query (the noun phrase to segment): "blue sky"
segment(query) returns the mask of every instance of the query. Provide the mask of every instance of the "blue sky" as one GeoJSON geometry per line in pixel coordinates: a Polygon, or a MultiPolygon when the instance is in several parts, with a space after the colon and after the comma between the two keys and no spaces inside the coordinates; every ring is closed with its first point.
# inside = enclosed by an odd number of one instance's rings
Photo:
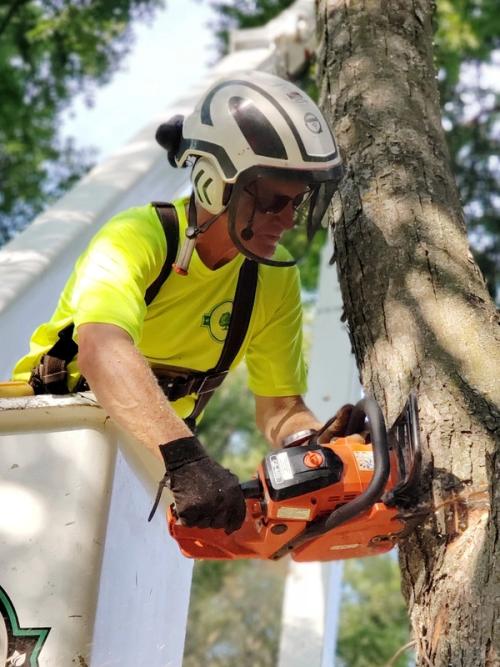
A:
{"type": "Polygon", "coordinates": [[[86,106],[83,97],[75,99],[69,112],[64,116],[63,134],[76,137],[79,146],[94,146],[99,149],[99,157],[103,158],[122,145],[149,121],[201,79],[215,57],[214,38],[206,23],[214,16],[206,0],[167,0],[165,9],[157,13],[151,25],[137,23],[134,27],[135,43],[127,59],[108,85],[95,91],[93,108],[86,106]]]}

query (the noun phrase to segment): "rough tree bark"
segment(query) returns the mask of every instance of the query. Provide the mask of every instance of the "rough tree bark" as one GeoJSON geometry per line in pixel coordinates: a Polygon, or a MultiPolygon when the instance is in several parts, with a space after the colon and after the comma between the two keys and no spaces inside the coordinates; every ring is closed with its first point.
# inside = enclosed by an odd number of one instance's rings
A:
{"type": "Polygon", "coordinates": [[[399,547],[402,578],[417,649],[419,666],[475,667],[500,665],[500,555],[498,551],[500,398],[500,339],[497,313],[468,247],[463,213],[450,167],[441,120],[432,45],[433,2],[427,0],[316,0],[320,46],[318,54],[322,106],[331,119],[345,160],[346,174],[333,207],[334,237],[339,275],[353,347],[364,387],[377,398],[390,425],[400,411],[412,387],[417,391],[424,457],[420,499],[430,510],[429,518],[399,547]]]}

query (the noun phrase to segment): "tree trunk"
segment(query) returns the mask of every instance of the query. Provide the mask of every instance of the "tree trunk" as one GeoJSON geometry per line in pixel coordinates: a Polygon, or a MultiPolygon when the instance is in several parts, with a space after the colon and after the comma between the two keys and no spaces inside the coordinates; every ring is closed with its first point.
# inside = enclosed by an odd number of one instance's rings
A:
{"type": "Polygon", "coordinates": [[[317,0],[319,40],[319,77],[322,106],[331,119],[345,161],[346,173],[333,205],[334,236],[337,264],[353,348],[364,387],[377,398],[390,425],[399,413],[412,387],[417,391],[423,455],[420,501],[430,509],[428,519],[399,547],[402,577],[417,650],[417,664],[436,667],[500,666],[500,554],[498,549],[500,404],[500,341],[497,312],[469,250],[462,209],[450,166],[441,120],[432,46],[433,3],[428,0],[317,0]]]}

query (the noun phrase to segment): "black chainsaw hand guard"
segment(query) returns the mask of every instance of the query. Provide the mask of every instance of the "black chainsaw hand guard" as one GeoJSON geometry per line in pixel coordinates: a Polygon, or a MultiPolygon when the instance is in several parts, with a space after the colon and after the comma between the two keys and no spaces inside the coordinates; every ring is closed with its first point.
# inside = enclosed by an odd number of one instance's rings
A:
{"type": "Polygon", "coordinates": [[[229,534],[240,528],[245,518],[246,506],[243,494],[236,476],[209,457],[199,440],[194,436],[190,436],[159,446],[166,468],[165,478],[160,482],[159,495],[167,482],[174,496],[176,514],[183,524],[190,527],[223,529],[229,534]]]}

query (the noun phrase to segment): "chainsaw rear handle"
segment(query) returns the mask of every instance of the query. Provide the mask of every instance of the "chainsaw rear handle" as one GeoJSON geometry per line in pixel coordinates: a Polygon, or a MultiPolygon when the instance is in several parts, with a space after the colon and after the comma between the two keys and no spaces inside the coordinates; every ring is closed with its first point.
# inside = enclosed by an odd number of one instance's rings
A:
{"type": "Polygon", "coordinates": [[[240,483],[240,487],[245,498],[246,499],[252,499],[250,498],[258,499],[262,496],[262,486],[260,480],[256,478],[240,483]]]}
{"type": "Polygon", "coordinates": [[[366,490],[356,498],[332,512],[326,521],[323,532],[329,531],[365,511],[381,498],[388,480],[390,472],[390,463],[387,433],[384,418],[378,404],[373,398],[365,397],[354,406],[346,431],[346,436],[365,430],[364,423],[366,417],[368,424],[368,429],[370,433],[374,459],[374,472],[371,480],[366,490]]]}

